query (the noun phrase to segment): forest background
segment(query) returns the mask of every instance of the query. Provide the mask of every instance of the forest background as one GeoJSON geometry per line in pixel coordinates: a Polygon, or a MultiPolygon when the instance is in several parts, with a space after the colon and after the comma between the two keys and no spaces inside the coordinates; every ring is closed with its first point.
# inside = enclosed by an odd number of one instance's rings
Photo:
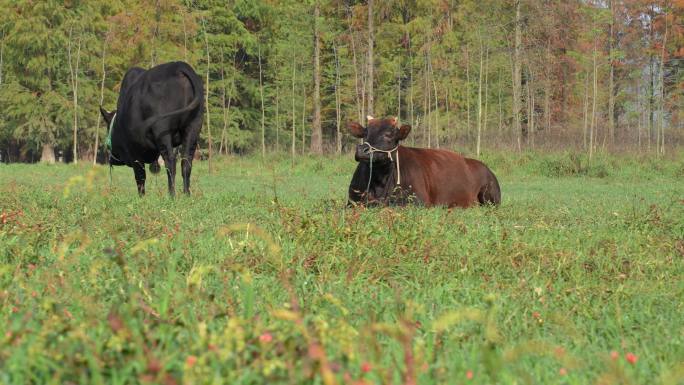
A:
{"type": "Polygon", "coordinates": [[[114,109],[120,81],[128,67],[139,66],[146,68],[168,61],[184,60],[204,78],[208,101],[200,145],[201,155],[290,152],[293,156],[304,153],[341,153],[356,141],[345,130],[346,121],[365,121],[365,116],[397,116],[414,127],[407,144],[434,148],[443,147],[480,155],[484,148],[513,150],[540,149],[581,151],[585,153],[639,151],[661,156],[684,143],[682,118],[684,86],[684,0],[402,0],[374,1],[296,0],[230,1],[202,0],[40,0],[0,0],[0,161],[5,162],[105,161],[103,143],[106,131],[97,106],[114,109]]]}

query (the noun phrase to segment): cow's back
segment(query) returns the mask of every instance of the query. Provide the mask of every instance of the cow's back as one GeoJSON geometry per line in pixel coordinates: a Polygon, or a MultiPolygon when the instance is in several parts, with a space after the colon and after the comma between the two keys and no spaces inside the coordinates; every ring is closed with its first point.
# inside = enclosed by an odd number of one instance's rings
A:
{"type": "MultiPolygon", "coordinates": [[[[195,97],[202,94],[202,89],[195,90],[189,76],[198,77],[190,66],[182,62],[173,62],[159,65],[147,71],[138,78],[132,88],[133,93],[131,101],[141,107],[141,118],[146,119],[180,109],[192,102],[195,97]]],[[[178,118],[182,120],[185,116],[179,116],[178,118]]]]}
{"type": "Polygon", "coordinates": [[[119,155],[126,164],[137,160],[149,163],[157,159],[159,155],[159,141],[162,136],[169,134],[173,147],[180,145],[187,134],[186,129],[191,121],[201,115],[203,90],[201,80],[188,64],[181,62],[173,62],[159,65],[148,70],[136,67],[129,70],[122,81],[117,110],[117,129],[113,134],[114,151],[119,155]],[[198,104],[196,108],[161,119],[154,119],[180,110],[194,102],[198,104]]]}
{"type": "Polygon", "coordinates": [[[475,182],[467,165],[466,159],[461,155],[451,151],[432,149],[422,149],[406,147],[400,147],[400,158],[402,173],[402,186],[408,187],[422,202],[428,206],[468,207],[477,201],[477,195],[473,189],[475,182]]]}

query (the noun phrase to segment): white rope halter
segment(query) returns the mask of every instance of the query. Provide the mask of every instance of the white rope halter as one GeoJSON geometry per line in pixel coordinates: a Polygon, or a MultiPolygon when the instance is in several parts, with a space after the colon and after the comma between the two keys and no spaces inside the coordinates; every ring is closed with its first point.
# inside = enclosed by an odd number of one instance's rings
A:
{"type": "MultiPolygon", "coordinates": [[[[399,145],[390,150],[382,150],[377,148],[373,146],[367,141],[362,143],[368,146],[371,159],[372,163],[373,154],[377,152],[383,153],[387,154],[391,162],[395,162],[396,165],[397,175],[396,185],[400,185],[401,183],[400,165],[399,158],[399,153],[398,151],[399,145]],[[396,151],[396,163],[391,154],[396,151]]],[[[369,181],[370,184],[370,178],[369,181]]]]}

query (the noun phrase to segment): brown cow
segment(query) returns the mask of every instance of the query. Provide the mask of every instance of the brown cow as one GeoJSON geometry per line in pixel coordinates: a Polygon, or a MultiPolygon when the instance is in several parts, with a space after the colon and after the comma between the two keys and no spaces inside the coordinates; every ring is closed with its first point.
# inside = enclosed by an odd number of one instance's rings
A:
{"type": "Polygon", "coordinates": [[[478,160],[466,158],[454,152],[445,150],[412,148],[399,145],[400,141],[405,139],[411,130],[411,126],[407,125],[398,126],[397,118],[375,119],[369,116],[367,128],[356,122],[349,122],[348,127],[353,136],[364,139],[364,143],[357,146],[355,158],[358,163],[349,188],[349,203],[355,204],[405,205],[411,201],[429,206],[468,207],[478,204],[499,204],[501,200],[500,188],[497,179],[488,167],[478,160]]]}

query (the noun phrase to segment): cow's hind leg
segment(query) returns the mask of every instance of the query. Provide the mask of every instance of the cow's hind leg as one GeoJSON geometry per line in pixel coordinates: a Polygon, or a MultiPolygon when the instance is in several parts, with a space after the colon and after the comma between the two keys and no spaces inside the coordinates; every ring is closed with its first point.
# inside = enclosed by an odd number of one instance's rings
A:
{"type": "Polygon", "coordinates": [[[190,125],[187,131],[188,133],[184,140],[182,149],[181,164],[184,187],[184,193],[190,196],[190,178],[192,170],[192,164],[197,146],[197,141],[202,124],[202,118],[195,118],[190,125]]]}
{"type": "Polygon", "coordinates": [[[183,149],[183,154],[181,158],[181,164],[183,180],[184,185],[183,186],[183,190],[185,194],[190,195],[190,179],[192,168],[192,164],[195,152],[196,145],[191,148],[191,149],[187,150],[183,149]]]}
{"type": "Polygon", "coordinates": [[[136,162],[133,164],[133,168],[137,186],[137,189],[140,197],[145,195],[145,184],[146,174],[144,164],[136,162]]]}
{"type": "Polygon", "coordinates": [[[168,188],[170,196],[173,197],[175,196],[175,187],[176,165],[176,154],[169,138],[167,138],[161,147],[161,154],[164,161],[167,173],[168,179],[168,188]]]}
{"type": "Polygon", "coordinates": [[[491,170],[486,167],[486,181],[482,187],[478,194],[478,200],[482,205],[486,204],[497,205],[501,203],[501,193],[499,184],[497,179],[491,170]]]}

